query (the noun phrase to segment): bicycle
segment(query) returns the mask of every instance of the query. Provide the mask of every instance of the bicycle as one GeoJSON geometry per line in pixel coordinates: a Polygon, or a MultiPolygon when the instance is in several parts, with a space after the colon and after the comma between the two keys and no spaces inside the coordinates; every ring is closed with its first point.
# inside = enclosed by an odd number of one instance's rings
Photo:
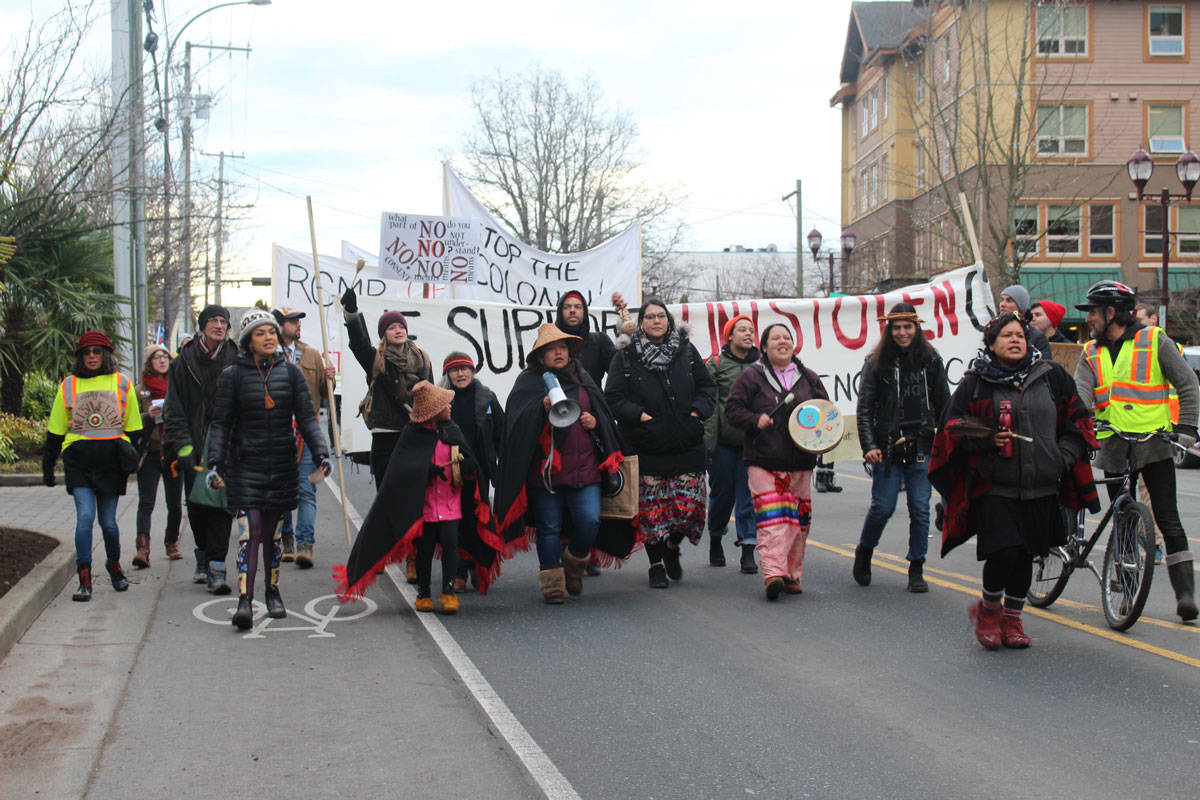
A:
{"type": "Polygon", "coordinates": [[[1120,485],[1119,489],[1090,538],[1086,534],[1085,511],[1081,509],[1075,515],[1073,529],[1068,531],[1067,544],[1053,548],[1047,557],[1035,557],[1033,581],[1027,597],[1030,604],[1039,608],[1049,607],[1063,592],[1075,569],[1086,568],[1097,578],[1101,589],[1101,604],[1109,627],[1120,632],[1129,629],[1141,615],[1148,597],[1153,575],[1155,552],[1154,524],[1149,508],[1137,501],[1133,490],[1131,456],[1133,443],[1160,437],[1178,447],[1171,433],[1164,430],[1141,434],[1122,433],[1099,419],[1095,424],[1098,431],[1108,431],[1129,443],[1122,475],[1096,479],[1096,485],[1120,485]],[[1099,572],[1089,558],[1093,548],[1109,524],[1114,521],[1099,572]]]}

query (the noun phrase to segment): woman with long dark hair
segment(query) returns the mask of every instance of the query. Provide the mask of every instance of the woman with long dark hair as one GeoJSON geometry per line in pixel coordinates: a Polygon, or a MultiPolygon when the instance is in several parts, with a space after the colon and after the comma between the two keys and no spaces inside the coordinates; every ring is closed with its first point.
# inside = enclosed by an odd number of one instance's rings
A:
{"type": "Polygon", "coordinates": [[[156,502],[159,483],[163,485],[167,514],[164,542],[167,557],[172,560],[183,558],[178,546],[182,515],[183,476],[165,461],[163,444],[164,430],[163,410],[168,384],[168,372],[171,361],[169,351],[161,345],[151,345],[146,348],[140,384],[136,387],[144,433],[142,460],[137,475],[139,498],[136,521],[136,553],[131,563],[138,568],[148,568],[150,564],[151,519],[156,502]]]}
{"type": "Polygon", "coordinates": [[[630,340],[621,343],[610,367],[604,394],[632,451],[639,455],[639,523],[646,537],[646,551],[650,562],[649,581],[651,588],[668,588],[668,579],[681,581],[680,543],[686,538],[695,546],[703,535],[707,506],[705,420],[716,411],[716,383],[684,329],[679,329],[662,299],[649,298],[638,311],[639,326],[630,340]]]}
{"type": "Polygon", "coordinates": [[[92,594],[92,530],[98,514],[106,553],[106,569],[117,592],[125,591],[130,586],[120,565],[120,544],[116,513],[118,498],[125,494],[127,478],[137,467],[137,452],[133,439],[140,441],[142,423],[133,382],[118,370],[111,341],[102,331],[87,331],[80,337],[75,351],[76,359],[70,374],[60,384],[49,416],[43,454],[43,481],[48,487],[55,484],[54,466],[61,451],[67,491],[73,498],[76,511],[75,547],[79,587],[71,598],[76,601],[89,601],[92,594]]]}
{"type": "Polygon", "coordinates": [[[930,488],[928,477],[928,459],[935,431],[950,398],[943,360],[926,338],[913,305],[901,301],[878,321],[887,323],[877,346],[865,360],[861,374],[857,404],[857,427],[864,460],[870,466],[872,481],[871,501],[856,550],[852,575],[862,587],[871,583],[870,559],[886,524],[896,507],[902,483],[905,487],[909,517],[908,590],[917,593],[929,591],[923,575],[928,543],[930,488]]]}

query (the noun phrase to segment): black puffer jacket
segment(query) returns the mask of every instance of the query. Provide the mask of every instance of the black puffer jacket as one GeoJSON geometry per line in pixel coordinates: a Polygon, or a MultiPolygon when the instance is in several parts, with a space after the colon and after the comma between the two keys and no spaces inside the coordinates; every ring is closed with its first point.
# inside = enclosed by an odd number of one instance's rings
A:
{"type": "Polygon", "coordinates": [[[916,453],[925,457],[930,453],[935,429],[942,419],[950,396],[943,361],[935,350],[916,368],[903,358],[893,366],[875,370],[875,356],[867,356],[860,377],[856,411],[858,435],[863,454],[878,448],[887,457],[904,455],[899,451],[912,452],[900,446],[894,454],[888,448],[901,437],[901,422],[911,423],[904,432],[905,439],[911,442],[916,435],[916,453]],[[902,393],[921,398],[921,420],[903,420],[902,393]]]}
{"type": "Polygon", "coordinates": [[[292,421],[294,415],[301,433],[319,461],[329,456],[329,449],[322,431],[303,372],[278,351],[270,361],[263,361],[257,368],[250,354],[242,354],[236,363],[222,372],[218,380],[210,437],[209,465],[217,469],[227,481],[229,507],[238,510],[253,508],[288,509],[297,507],[299,477],[297,447],[292,421]],[[264,387],[268,390],[274,406],[266,408],[264,387]]]}
{"type": "Polygon", "coordinates": [[[679,346],[668,369],[660,372],[648,368],[639,360],[631,344],[618,350],[610,365],[604,394],[624,439],[632,452],[639,455],[639,469],[642,474],[665,477],[706,470],[707,462],[704,440],[704,422],[716,409],[716,385],[701,357],[682,331],[679,346]],[[647,422],[640,421],[643,411],[653,418],[647,422]]]}
{"type": "Polygon", "coordinates": [[[170,459],[182,446],[193,445],[196,463],[200,462],[206,434],[211,423],[218,376],[238,359],[237,347],[230,341],[223,341],[212,359],[200,347],[200,339],[198,335],[182,347],[178,357],[172,361],[168,371],[168,387],[164,405],[165,447],[164,457],[170,459]]]}
{"type": "Polygon", "coordinates": [[[350,349],[366,373],[372,400],[371,416],[372,420],[372,432],[381,431],[400,432],[409,421],[409,408],[412,402],[410,389],[406,389],[407,384],[423,380],[434,381],[429,355],[410,340],[409,350],[413,357],[419,357],[420,363],[410,375],[416,375],[415,379],[405,377],[392,364],[387,364],[385,370],[376,377],[373,372],[378,353],[377,344],[372,344],[363,313],[357,312],[345,314],[345,324],[347,329],[350,349]]]}

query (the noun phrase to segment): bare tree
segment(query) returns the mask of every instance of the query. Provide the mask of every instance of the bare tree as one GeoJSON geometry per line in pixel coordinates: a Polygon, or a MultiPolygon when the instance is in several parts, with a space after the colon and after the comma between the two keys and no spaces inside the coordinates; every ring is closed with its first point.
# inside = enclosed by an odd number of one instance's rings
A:
{"type": "Polygon", "coordinates": [[[637,126],[628,113],[604,107],[600,86],[588,75],[572,87],[559,72],[535,67],[526,73],[508,74],[502,72],[474,81],[471,100],[476,113],[475,127],[465,139],[466,179],[488,208],[525,243],[546,251],[571,252],[589,249],[616,235],[638,219],[642,222],[644,252],[665,255],[677,246],[683,226],[671,214],[681,199],[678,192],[650,185],[637,176],[642,163],[636,150],[637,126]]]}

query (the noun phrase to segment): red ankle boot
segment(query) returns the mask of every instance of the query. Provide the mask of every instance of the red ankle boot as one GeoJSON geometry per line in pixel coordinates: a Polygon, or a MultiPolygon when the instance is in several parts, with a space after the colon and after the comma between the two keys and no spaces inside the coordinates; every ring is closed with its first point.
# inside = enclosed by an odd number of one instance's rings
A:
{"type": "Polygon", "coordinates": [[[999,649],[1002,644],[1001,619],[1003,614],[1002,609],[991,610],[984,607],[981,600],[969,608],[969,617],[975,623],[977,641],[985,648],[991,650],[999,649]]]}
{"type": "Polygon", "coordinates": [[[1030,637],[1024,632],[1020,616],[1003,615],[1001,623],[1002,639],[1004,647],[1012,649],[1024,649],[1029,647],[1031,643],[1030,637]]]}

